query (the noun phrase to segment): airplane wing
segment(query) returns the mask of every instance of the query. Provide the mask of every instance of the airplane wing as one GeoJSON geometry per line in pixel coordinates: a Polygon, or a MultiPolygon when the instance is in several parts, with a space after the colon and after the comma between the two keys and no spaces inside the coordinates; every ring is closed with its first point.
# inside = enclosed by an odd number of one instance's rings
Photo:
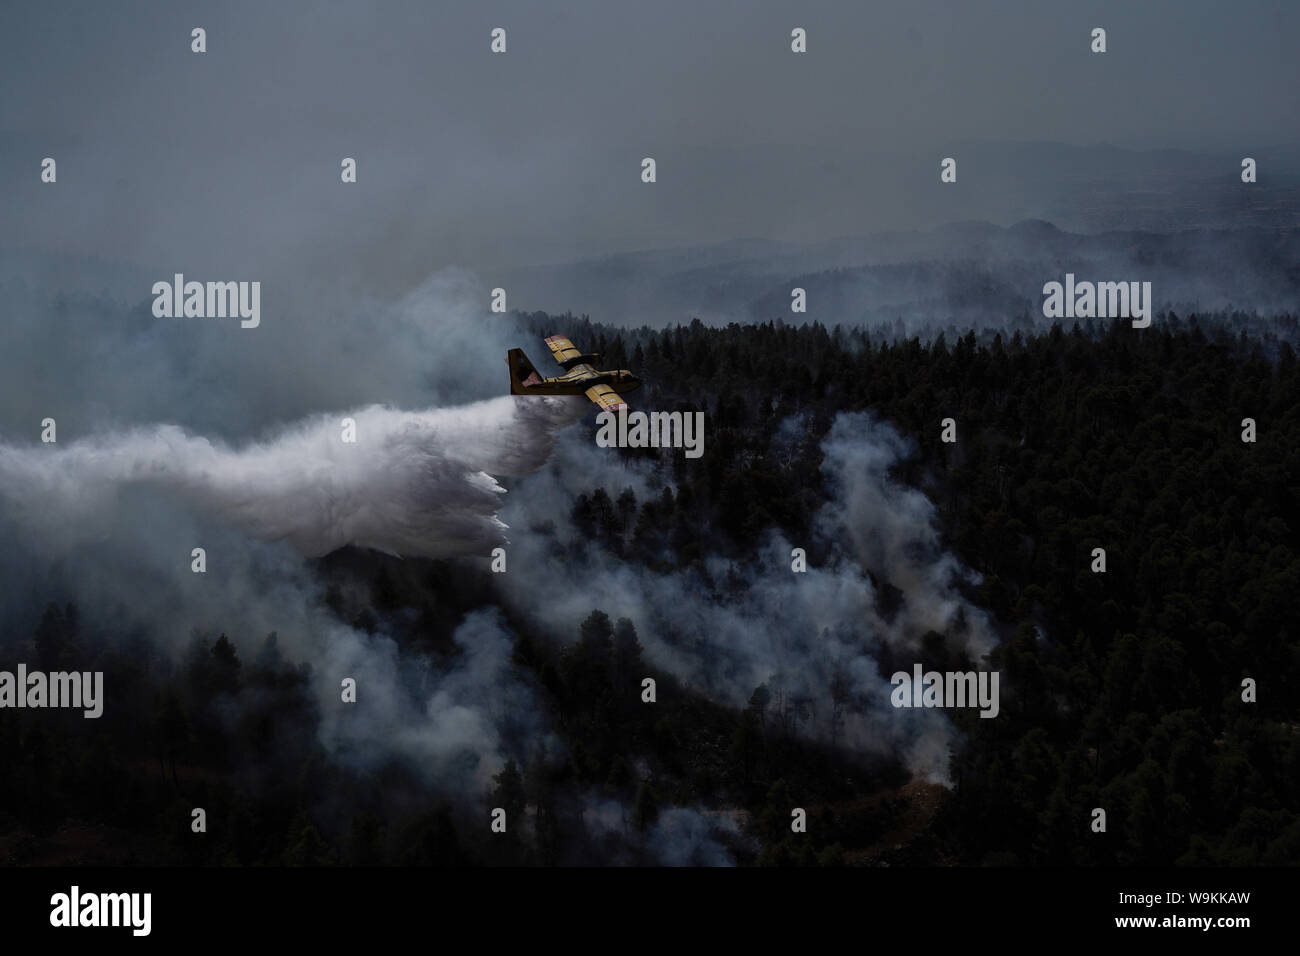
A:
{"type": "Polygon", "coordinates": [[[595,403],[603,410],[616,411],[627,408],[625,401],[612,389],[608,385],[598,384],[585,391],[586,396],[595,403]]]}
{"type": "Polygon", "coordinates": [[[545,341],[552,352],[557,363],[564,367],[565,363],[581,356],[580,352],[567,337],[558,335],[546,337],[545,341]]]}

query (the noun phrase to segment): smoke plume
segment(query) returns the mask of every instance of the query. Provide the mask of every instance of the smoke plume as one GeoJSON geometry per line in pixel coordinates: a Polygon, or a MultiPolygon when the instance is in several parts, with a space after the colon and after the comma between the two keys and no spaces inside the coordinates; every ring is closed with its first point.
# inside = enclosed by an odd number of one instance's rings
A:
{"type": "Polygon", "coordinates": [[[891,469],[912,454],[911,444],[891,426],[865,414],[840,414],[822,445],[823,466],[832,498],[815,516],[815,542],[793,542],[772,531],[760,552],[744,563],[707,555],[696,568],[664,573],[617,557],[587,541],[567,519],[577,495],[602,486],[615,497],[624,486],[657,496],[654,470],[632,467],[576,429],[564,435],[550,465],[519,483],[503,514],[514,524],[527,525],[531,515],[560,522],[553,534],[537,528],[511,545],[510,573],[498,576],[503,600],[525,611],[559,639],[576,639],[576,625],[593,607],[633,621],[650,662],[712,698],[743,708],[762,684],[795,732],[843,745],[859,753],[900,755],[914,772],[933,781],[947,782],[948,747],[956,742],[951,723],[940,710],[896,710],[889,702],[890,683],[879,662],[885,657],[917,660],[923,637],[932,630],[943,635],[949,648],[978,662],[997,642],[987,615],[963,598],[961,586],[979,579],[940,545],[933,506],[925,495],[892,479],[891,469]],[[791,549],[814,544],[828,555],[822,563],[797,574],[791,568],[791,549]],[[898,593],[887,612],[879,590],[887,585],[898,593]]]}

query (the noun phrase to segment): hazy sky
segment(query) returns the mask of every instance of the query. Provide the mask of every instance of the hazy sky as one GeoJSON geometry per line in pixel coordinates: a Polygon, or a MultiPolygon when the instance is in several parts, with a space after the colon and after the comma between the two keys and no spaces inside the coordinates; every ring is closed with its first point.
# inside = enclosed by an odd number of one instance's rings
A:
{"type": "MultiPolygon", "coordinates": [[[[1294,140],[1300,112],[1296,41],[1300,34],[1300,5],[1292,2],[924,2],[593,2],[409,2],[62,3],[7,5],[0,13],[0,171],[5,185],[0,244],[93,254],[166,275],[175,270],[257,277],[258,271],[354,277],[369,289],[400,292],[447,264],[488,276],[494,268],[564,260],[611,251],[755,236],[802,239],[929,225],[944,208],[917,213],[919,194],[939,187],[938,160],[975,141],[1040,140],[1251,155],[1294,140]],[[341,185],[338,164],[345,155],[358,159],[359,183],[341,185]],[[39,183],[40,159],[58,159],[58,185],[39,183]],[[640,183],[643,156],[656,157],[659,182],[640,183]],[[808,54],[790,52],[790,30],[808,30],[808,54]],[[1108,53],[1090,53],[1090,30],[1107,29],[1108,53]],[[490,30],[507,29],[507,53],[489,52],[490,30]],[[190,29],[207,29],[207,53],[191,53],[190,29]]],[[[980,178],[970,170],[951,195],[979,196],[980,178]]],[[[996,218],[1000,196],[975,209],[996,218]]]]}

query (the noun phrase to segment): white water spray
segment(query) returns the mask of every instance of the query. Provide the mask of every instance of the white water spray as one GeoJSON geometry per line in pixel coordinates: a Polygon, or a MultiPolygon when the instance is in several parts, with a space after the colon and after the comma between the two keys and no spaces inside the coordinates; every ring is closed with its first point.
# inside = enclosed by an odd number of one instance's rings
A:
{"type": "Polygon", "coordinates": [[[414,412],[374,406],[336,415],[316,416],[284,430],[272,439],[236,450],[168,424],[69,444],[32,447],[0,446],[0,493],[14,516],[50,542],[68,544],[90,536],[126,485],[147,485],[178,496],[266,540],[286,540],[306,556],[319,556],[350,543],[402,556],[444,557],[485,553],[505,541],[506,526],[497,515],[504,490],[496,478],[528,474],[549,457],[559,430],[582,416],[588,407],[585,397],[504,397],[462,406],[414,412]],[[355,442],[343,442],[343,418],[355,420],[355,442]]]}

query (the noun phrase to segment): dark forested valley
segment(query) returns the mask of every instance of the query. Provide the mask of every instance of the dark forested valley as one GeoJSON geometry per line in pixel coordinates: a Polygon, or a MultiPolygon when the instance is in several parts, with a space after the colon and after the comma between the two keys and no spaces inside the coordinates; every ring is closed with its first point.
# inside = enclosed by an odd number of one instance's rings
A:
{"type": "MultiPolygon", "coordinates": [[[[46,609],[33,633],[1,647],[3,670],[25,660],[49,670],[102,670],[118,689],[101,719],[84,722],[79,713],[10,711],[0,728],[0,859],[8,863],[537,865],[664,862],[642,838],[669,807],[693,807],[718,822],[729,860],[758,865],[1286,864],[1300,860],[1300,648],[1293,603],[1300,590],[1300,391],[1295,316],[1264,321],[1229,315],[1161,315],[1144,331],[1123,322],[941,334],[929,341],[816,323],[622,330],[572,316],[520,315],[530,333],[562,333],[647,381],[634,406],[706,411],[709,452],[695,464],[666,449],[618,450],[662,475],[662,493],[641,499],[631,488],[594,484],[567,504],[574,529],[611,555],[658,575],[701,568],[706,555],[744,564],[773,528],[792,541],[810,540],[815,513],[827,498],[820,448],[837,413],[864,410],[896,427],[915,447],[893,476],[933,501],[944,546],[981,577],[966,596],[991,616],[1000,641],[988,664],[1001,672],[1004,700],[999,720],[953,712],[961,737],[950,755],[951,788],[912,779],[900,761],[808,738],[785,699],[760,684],[744,709],[722,705],[645,658],[637,624],[594,604],[572,619],[569,640],[554,640],[515,609],[501,608],[514,638],[512,664],[544,709],[563,757],[510,760],[482,793],[445,792],[399,760],[365,773],[329,759],[319,740],[320,707],[306,691],[310,664],[288,662],[273,633],[231,633],[220,618],[176,622],[190,649],[175,660],[154,636],[86,615],[59,593],[32,595],[46,609]],[[625,809],[617,827],[595,830],[583,820],[593,794],[625,809]],[[493,806],[528,824],[498,836],[483,823],[493,806]],[[789,807],[808,809],[808,834],[791,835],[789,807]],[[210,832],[193,839],[190,808],[205,808],[210,832]],[[641,705],[642,676],[657,678],[658,704],[641,705]],[[1089,831],[1091,808],[1107,807],[1107,833],[1089,831]],[[1107,550],[1107,573],[1089,570],[1093,548],[1107,550]],[[1242,702],[1242,679],[1257,680],[1258,701],[1242,702]],[[943,418],[955,419],[958,441],[940,441],[943,418]],[[1257,441],[1242,441],[1244,418],[1255,420],[1257,441]]],[[[425,656],[434,669],[461,653],[449,636],[468,612],[497,603],[482,562],[405,560],[351,547],[314,561],[327,609],[350,627],[393,635],[404,654],[425,656]]],[[[952,665],[943,634],[923,643],[927,666],[952,665]]],[[[710,580],[715,589],[744,587],[741,578],[710,580]]]]}

